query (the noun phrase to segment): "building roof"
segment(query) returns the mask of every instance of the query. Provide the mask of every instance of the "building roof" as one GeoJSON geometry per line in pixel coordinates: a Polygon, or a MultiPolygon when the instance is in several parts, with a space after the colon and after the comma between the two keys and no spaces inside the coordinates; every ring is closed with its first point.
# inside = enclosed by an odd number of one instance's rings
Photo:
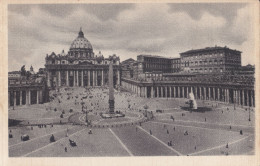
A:
{"type": "Polygon", "coordinates": [[[21,74],[21,71],[10,71],[12,72],[8,72],[8,74],[21,74]]]}
{"type": "Polygon", "coordinates": [[[127,59],[121,62],[121,64],[132,62],[136,62],[137,61],[131,58],[130,58],[128,59],[127,59]]]}
{"type": "Polygon", "coordinates": [[[155,55],[144,55],[142,54],[137,56],[149,57],[153,58],[157,58],[170,59],[174,59],[172,58],[166,57],[155,55]]]}
{"type": "Polygon", "coordinates": [[[238,52],[236,53],[241,53],[241,51],[231,49],[225,46],[226,47],[222,47],[217,46],[213,47],[208,47],[200,49],[198,49],[192,50],[194,49],[190,50],[189,50],[185,52],[179,53],[182,55],[183,54],[196,53],[208,51],[224,50],[228,50],[238,52]]]}

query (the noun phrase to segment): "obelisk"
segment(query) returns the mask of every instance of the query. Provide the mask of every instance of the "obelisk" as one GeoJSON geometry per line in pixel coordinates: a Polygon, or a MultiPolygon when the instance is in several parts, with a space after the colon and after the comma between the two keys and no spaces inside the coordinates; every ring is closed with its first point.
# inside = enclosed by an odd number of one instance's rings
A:
{"type": "Polygon", "coordinates": [[[109,65],[109,113],[114,113],[114,94],[113,79],[113,61],[111,61],[109,65]]]}

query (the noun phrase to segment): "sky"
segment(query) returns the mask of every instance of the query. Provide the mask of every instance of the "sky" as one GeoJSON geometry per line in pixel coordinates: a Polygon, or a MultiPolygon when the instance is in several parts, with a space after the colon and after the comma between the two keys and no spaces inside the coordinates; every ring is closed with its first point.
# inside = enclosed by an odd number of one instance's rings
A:
{"type": "Polygon", "coordinates": [[[179,53],[194,49],[217,46],[226,47],[242,51],[242,65],[254,64],[254,22],[253,4],[241,3],[199,3],[194,4],[190,3],[150,4],[136,4],[51,4],[18,5],[14,4],[8,5],[8,71],[20,70],[22,65],[26,65],[26,71],[32,65],[37,72],[39,68],[44,67],[46,54],[50,54],[54,51],[57,55],[63,50],[67,53],[73,40],[77,37],[81,26],[85,36],[89,40],[93,47],[94,53],[101,51],[104,57],[114,54],[120,57],[121,62],[129,58],[136,59],[136,56],[141,54],[156,55],[168,57],[180,57],[179,53]]]}

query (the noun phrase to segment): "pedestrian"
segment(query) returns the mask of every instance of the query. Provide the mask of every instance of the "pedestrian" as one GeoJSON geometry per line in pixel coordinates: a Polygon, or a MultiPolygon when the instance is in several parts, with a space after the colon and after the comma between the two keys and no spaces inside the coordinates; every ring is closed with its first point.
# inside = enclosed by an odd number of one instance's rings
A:
{"type": "Polygon", "coordinates": [[[194,149],[196,150],[196,145],[194,149]]]}
{"type": "Polygon", "coordinates": [[[168,128],[167,130],[167,134],[169,134],[168,128]]]}
{"type": "Polygon", "coordinates": [[[150,129],[150,135],[152,135],[152,131],[150,129]]]}
{"type": "Polygon", "coordinates": [[[33,127],[31,125],[31,130],[33,130],[33,127]]]}
{"type": "Polygon", "coordinates": [[[67,152],[67,147],[65,147],[65,152],[67,152]]]}
{"type": "Polygon", "coordinates": [[[227,142],[226,148],[230,148],[229,147],[227,142]]]}
{"type": "Polygon", "coordinates": [[[232,128],[230,125],[230,130],[232,128]]]}
{"type": "Polygon", "coordinates": [[[205,117],[205,121],[206,123],[206,119],[205,117]]]}
{"type": "Polygon", "coordinates": [[[174,127],[174,132],[175,130],[175,125],[174,127]]]}

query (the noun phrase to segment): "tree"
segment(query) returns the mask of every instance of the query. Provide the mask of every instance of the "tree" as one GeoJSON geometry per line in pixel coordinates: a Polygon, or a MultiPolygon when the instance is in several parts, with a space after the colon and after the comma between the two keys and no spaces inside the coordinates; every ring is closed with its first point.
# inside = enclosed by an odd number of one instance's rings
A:
{"type": "Polygon", "coordinates": [[[26,73],[25,66],[24,64],[21,68],[21,76],[26,76],[26,73]]]}

